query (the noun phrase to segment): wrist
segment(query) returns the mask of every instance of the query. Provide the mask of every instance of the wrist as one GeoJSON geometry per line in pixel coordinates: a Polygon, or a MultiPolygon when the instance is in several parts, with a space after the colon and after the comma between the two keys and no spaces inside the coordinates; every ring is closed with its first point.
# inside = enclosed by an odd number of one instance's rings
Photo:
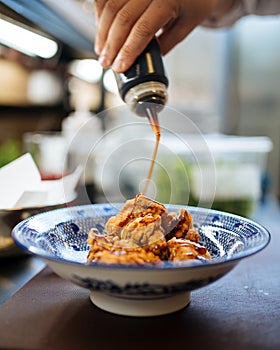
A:
{"type": "Polygon", "coordinates": [[[202,26],[218,28],[231,26],[240,18],[244,15],[243,0],[218,0],[211,14],[207,20],[203,22],[202,26]]]}
{"type": "Polygon", "coordinates": [[[226,16],[237,6],[240,1],[236,0],[218,0],[217,4],[216,4],[210,17],[213,18],[221,18],[226,16]]]}

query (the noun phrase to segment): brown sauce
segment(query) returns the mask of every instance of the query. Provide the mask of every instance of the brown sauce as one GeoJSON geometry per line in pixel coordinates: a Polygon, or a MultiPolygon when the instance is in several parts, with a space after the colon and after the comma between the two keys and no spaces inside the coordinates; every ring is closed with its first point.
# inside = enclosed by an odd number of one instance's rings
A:
{"type": "Polygon", "coordinates": [[[147,115],[149,122],[156,137],[156,141],[153,153],[152,158],[147,176],[146,177],[143,192],[144,195],[147,194],[148,186],[150,182],[152,175],[158,150],[160,139],[161,134],[160,133],[160,127],[156,111],[149,108],[148,107],[147,111],[147,115]]]}

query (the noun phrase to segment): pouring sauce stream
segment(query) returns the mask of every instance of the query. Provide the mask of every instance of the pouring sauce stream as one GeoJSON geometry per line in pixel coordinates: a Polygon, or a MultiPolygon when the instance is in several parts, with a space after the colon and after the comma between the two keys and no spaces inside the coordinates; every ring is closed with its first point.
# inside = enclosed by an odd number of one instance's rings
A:
{"type": "Polygon", "coordinates": [[[156,141],[155,146],[153,153],[152,158],[147,176],[146,176],[144,188],[143,193],[144,195],[147,194],[147,191],[149,183],[150,182],[157,154],[160,140],[161,133],[160,132],[160,128],[159,124],[158,117],[156,110],[152,108],[147,108],[146,110],[146,114],[153,131],[156,137],[156,141]]]}

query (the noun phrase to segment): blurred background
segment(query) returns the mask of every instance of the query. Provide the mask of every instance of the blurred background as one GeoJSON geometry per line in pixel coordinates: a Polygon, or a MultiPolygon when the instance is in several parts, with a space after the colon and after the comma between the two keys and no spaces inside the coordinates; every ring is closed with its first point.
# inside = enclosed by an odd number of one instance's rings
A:
{"type": "MultiPolygon", "coordinates": [[[[33,0],[25,1],[1,0],[0,39],[0,167],[8,163],[26,151],[32,151],[30,144],[38,142],[38,133],[53,133],[66,139],[67,159],[67,170],[71,171],[81,161],[84,166],[83,182],[86,186],[86,192],[91,202],[107,200],[122,200],[137,193],[142,178],[135,175],[147,171],[146,161],[143,166],[140,160],[152,153],[153,136],[147,122],[135,117],[120,99],[112,72],[103,70],[96,59],[93,49],[95,24],[92,1],[65,0],[61,2],[53,0],[33,0]],[[143,156],[139,151],[139,142],[143,147],[143,156]],[[125,147],[131,152],[124,152],[125,147]]],[[[217,208],[249,215],[247,196],[243,198],[241,188],[255,181],[259,182],[259,188],[248,192],[254,200],[263,200],[268,194],[280,198],[280,17],[249,17],[242,19],[231,28],[218,30],[214,29],[198,28],[183,42],[164,58],[169,82],[169,98],[167,107],[160,117],[160,122],[163,128],[163,149],[159,156],[159,167],[155,170],[154,184],[157,188],[155,197],[160,200],[194,204],[213,201],[213,195],[195,200],[200,183],[195,168],[188,167],[193,161],[189,155],[206,141],[205,148],[208,159],[203,158],[201,172],[207,176],[215,170],[220,183],[224,178],[228,187],[221,189],[221,197],[217,198],[217,208]],[[257,180],[249,169],[242,169],[251,162],[256,164],[258,175],[257,180]],[[227,193],[238,201],[235,206],[226,206],[227,193]],[[236,177],[243,178],[243,184],[236,183],[233,191],[229,191],[236,177]],[[168,186],[174,180],[176,189],[171,195],[168,186]],[[190,186],[197,187],[187,193],[185,197],[181,194],[190,186]],[[241,192],[242,203],[232,192],[241,192]],[[223,166],[228,160],[231,165],[226,171],[223,166]],[[209,158],[213,169],[206,168],[209,158]],[[217,140],[213,135],[223,136],[217,140]],[[236,164],[242,168],[235,171],[236,164]],[[182,150],[182,143],[188,147],[182,150]]],[[[56,161],[52,155],[59,151],[55,143],[49,150],[52,162],[56,161]]]]}

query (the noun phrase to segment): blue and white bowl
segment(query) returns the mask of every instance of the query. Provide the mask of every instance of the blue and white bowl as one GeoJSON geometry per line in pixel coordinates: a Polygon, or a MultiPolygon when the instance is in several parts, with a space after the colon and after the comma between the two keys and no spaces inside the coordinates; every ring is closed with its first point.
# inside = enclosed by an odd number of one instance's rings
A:
{"type": "MultiPolygon", "coordinates": [[[[123,205],[114,203],[77,206],[54,210],[33,216],[21,222],[13,229],[12,236],[17,245],[23,249],[44,259],[54,272],[63,278],[90,290],[90,298],[95,305],[104,310],[117,314],[133,316],[152,316],[170,313],[181,309],[189,304],[191,291],[209,284],[220,278],[230,271],[241,260],[260,251],[267,246],[270,240],[270,234],[264,227],[250,220],[227,213],[200,208],[186,207],[192,215],[194,223],[201,236],[201,242],[211,253],[212,259],[202,264],[190,260],[179,264],[175,262],[165,262],[159,265],[135,266],[91,264],[87,264],[87,256],[89,248],[87,241],[88,231],[95,226],[101,232],[108,217],[115,216],[123,205]]],[[[168,211],[177,211],[184,206],[173,205],[166,205],[168,211]]]]}

